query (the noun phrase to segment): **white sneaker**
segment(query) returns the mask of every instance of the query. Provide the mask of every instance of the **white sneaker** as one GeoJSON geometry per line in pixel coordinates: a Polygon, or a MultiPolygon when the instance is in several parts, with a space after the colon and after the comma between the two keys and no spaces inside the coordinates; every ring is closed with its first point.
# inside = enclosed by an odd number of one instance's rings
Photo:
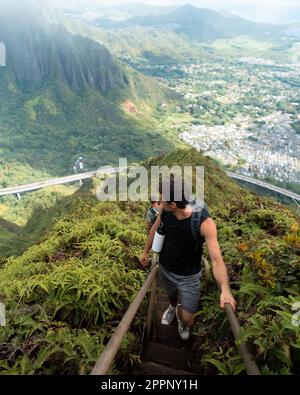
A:
{"type": "Polygon", "coordinates": [[[176,308],[171,305],[169,305],[168,309],[164,312],[161,320],[161,324],[166,325],[170,325],[172,322],[175,316],[176,312],[176,308]]]}
{"type": "Polygon", "coordinates": [[[177,310],[179,305],[177,305],[176,310],[176,315],[178,323],[178,330],[180,337],[184,340],[188,340],[190,336],[190,328],[186,326],[184,326],[182,320],[179,318],[177,310]]]}

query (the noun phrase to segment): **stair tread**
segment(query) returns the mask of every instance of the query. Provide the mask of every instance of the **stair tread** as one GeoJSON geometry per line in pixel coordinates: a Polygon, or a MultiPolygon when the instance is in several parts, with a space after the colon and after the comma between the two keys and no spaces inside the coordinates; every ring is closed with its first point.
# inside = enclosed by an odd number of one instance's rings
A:
{"type": "Polygon", "coordinates": [[[154,362],[169,366],[170,367],[180,369],[187,370],[191,369],[194,364],[197,363],[195,354],[189,351],[184,348],[177,348],[173,346],[160,343],[156,342],[149,342],[145,350],[143,355],[142,360],[154,362]]]}
{"type": "Polygon", "coordinates": [[[149,375],[194,375],[194,373],[181,369],[175,369],[165,365],[150,361],[142,361],[140,367],[142,371],[142,374],[149,375]]]}
{"type": "Polygon", "coordinates": [[[156,323],[156,336],[155,341],[159,343],[165,344],[169,346],[172,346],[176,348],[183,348],[187,350],[188,351],[192,350],[194,341],[195,341],[195,338],[192,334],[188,340],[182,340],[178,332],[178,328],[176,320],[174,320],[175,322],[171,325],[164,325],[160,323],[156,323]]]}

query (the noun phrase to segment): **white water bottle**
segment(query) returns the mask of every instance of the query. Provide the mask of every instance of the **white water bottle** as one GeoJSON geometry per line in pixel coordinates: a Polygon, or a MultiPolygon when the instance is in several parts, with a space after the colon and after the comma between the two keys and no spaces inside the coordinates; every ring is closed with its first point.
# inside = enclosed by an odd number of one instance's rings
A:
{"type": "Polygon", "coordinates": [[[156,232],[153,240],[152,249],[153,252],[157,253],[161,252],[163,245],[165,237],[165,235],[163,231],[161,225],[156,232]]]}

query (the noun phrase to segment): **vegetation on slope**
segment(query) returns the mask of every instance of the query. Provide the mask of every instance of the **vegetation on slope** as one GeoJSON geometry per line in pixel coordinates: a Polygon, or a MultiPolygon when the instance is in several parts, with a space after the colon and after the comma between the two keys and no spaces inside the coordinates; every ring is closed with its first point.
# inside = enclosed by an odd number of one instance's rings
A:
{"type": "MultiPolygon", "coordinates": [[[[1,330],[0,363],[2,373],[7,374],[21,373],[26,374],[88,374],[111,334],[114,328],[125,312],[135,291],[139,289],[145,277],[145,273],[137,268],[138,245],[142,245],[146,239],[143,233],[142,212],[136,207],[107,203],[100,203],[93,197],[72,197],[69,203],[68,208],[63,218],[58,219],[48,233],[19,257],[9,257],[0,272],[1,301],[5,303],[7,311],[7,328],[1,330]]],[[[124,345],[126,352],[121,350],[118,357],[120,361],[113,367],[111,372],[115,373],[120,362],[123,370],[130,367],[138,348],[135,338],[129,334],[124,345]],[[132,354],[127,354],[130,349],[132,354]]],[[[143,327],[140,314],[135,321],[135,332],[139,335],[143,327]]]]}
{"type": "Polygon", "coordinates": [[[60,185],[43,189],[38,191],[21,194],[21,201],[14,196],[9,196],[1,198],[0,202],[0,258],[12,255],[19,255],[38,240],[51,226],[60,215],[64,213],[67,202],[66,197],[73,194],[79,187],[79,185],[66,186],[60,185]]]}

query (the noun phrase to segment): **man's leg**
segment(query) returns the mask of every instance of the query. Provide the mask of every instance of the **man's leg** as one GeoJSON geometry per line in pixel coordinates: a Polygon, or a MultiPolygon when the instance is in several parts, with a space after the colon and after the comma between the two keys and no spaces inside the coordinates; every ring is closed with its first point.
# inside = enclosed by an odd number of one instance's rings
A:
{"type": "Polygon", "coordinates": [[[178,289],[180,304],[178,307],[178,316],[181,320],[184,326],[191,328],[195,321],[194,314],[198,311],[200,295],[200,286],[201,272],[194,275],[184,277],[180,280],[178,289]]]}
{"type": "Polygon", "coordinates": [[[182,321],[184,326],[190,327],[191,328],[194,323],[195,319],[194,318],[194,314],[187,311],[182,308],[183,307],[179,305],[178,308],[178,315],[179,317],[182,321]]]}
{"type": "Polygon", "coordinates": [[[166,289],[168,297],[169,300],[171,305],[173,306],[171,307],[176,307],[177,305],[178,295],[177,291],[170,293],[168,289],[166,289]]]}
{"type": "Polygon", "coordinates": [[[178,297],[177,284],[169,278],[165,270],[160,266],[159,275],[159,285],[162,285],[166,292],[171,305],[176,308],[178,301],[178,297]]]}

